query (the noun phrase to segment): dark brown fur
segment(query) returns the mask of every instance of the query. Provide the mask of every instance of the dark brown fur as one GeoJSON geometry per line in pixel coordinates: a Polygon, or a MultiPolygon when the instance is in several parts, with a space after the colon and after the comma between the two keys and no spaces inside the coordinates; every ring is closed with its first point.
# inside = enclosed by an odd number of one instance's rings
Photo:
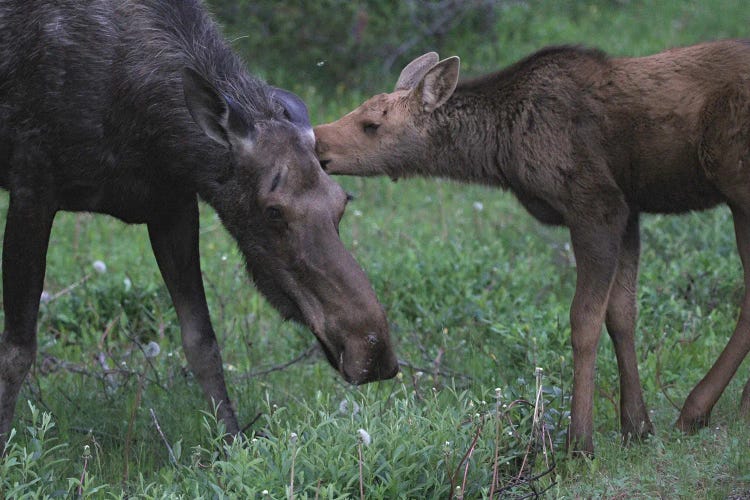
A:
{"type": "Polygon", "coordinates": [[[231,51],[199,0],[0,0],[0,186],[10,192],[2,254],[4,329],[0,339],[0,445],[10,429],[18,392],[36,354],[36,323],[50,231],[57,210],[103,212],[129,223],[146,223],[154,254],[176,309],[188,364],[231,436],[240,430],[225,384],[219,347],[210,321],[202,280],[198,242],[198,197],[211,204],[240,248],[257,287],[282,314],[311,328],[330,362],[349,382],[362,383],[395,375],[399,365],[390,344],[387,319],[366,276],[339,239],[338,226],[348,199],[342,188],[321,170],[314,153],[312,129],[304,102],[289,92],[269,86],[248,74],[241,60],[231,51]]]}
{"type": "MultiPolygon", "coordinates": [[[[750,45],[743,41],[724,41],[674,49],[643,58],[610,58],[600,51],[576,47],[546,48],[499,72],[457,84],[458,58],[438,62],[437,53],[426,54],[405,68],[393,93],[376,96],[338,121],[315,128],[318,156],[330,173],[400,177],[436,176],[491,185],[512,191],[531,214],[543,223],[568,226],[579,272],[571,312],[574,378],[570,439],[577,450],[593,451],[593,381],[596,346],[604,322],[614,343],[621,377],[621,426],[625,435],[642,436],[652,430],[641,392],[634,347],[640,212],[681,213],[729,204],[734,218],[738,247],[745,271],[746,294],[737,328],[716,364],[688,396],[676,425],[687,431],[706,425],[712,407],[750,349],[750,75],[750,45]]],[[[743,409],[750,409],[750,381],[743,394],[743,409]]]]}

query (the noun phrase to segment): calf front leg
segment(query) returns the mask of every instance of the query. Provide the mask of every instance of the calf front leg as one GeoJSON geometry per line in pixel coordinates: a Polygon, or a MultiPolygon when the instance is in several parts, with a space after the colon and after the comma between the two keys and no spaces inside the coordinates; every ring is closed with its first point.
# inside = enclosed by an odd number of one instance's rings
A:
{"type": "Polygon", "coordinates": [[[10,431],[19,390],[36,354],[36,324],[45,271],[45,263],[50,231],[55,211],[43,203],[39,196],[24,190],[11,192],[4,238],[2,263],[5,322],[4,331],[0,340],[0,443],[4,444],[10,431]]]}
{"type": "Polygon", "coordinates": [[[219,347],[210,320],[201,274],[198,241],[199,224],[197,198],[193,195],[169,211],[169,219],[150,222],[148,228],[151,245],[161,272],[174,304],[181,328],[183,346],[188,363],[208,399],[218,406],[218,416],[224,423],[229,436],[233,436],[239,434],[239,426],[226,388],[219,347]]]}
{"type": "Polygon", "coordinates": [[[596,352],[607,305],[608,298],[615,273],[621,243],[627,217],[627,208],[623,202],[620,210],[611,212],[605,221],[582,218],[570,223],[571,240],[576,259],[577,269],[576,289],[570,313],[574,371],[573,378],[573,391],[571,411],[571,421],[568,433],[568,448],[574,452],[593,453],[593,407],[596,352]]]}
{"type": "Polygon", "coordinates": [[[650,421],[643,398],[635,349],[635,327],[637,315],[637,288],[640,245],[638,214],[632,214],[628,222],[620,251],[616,274],[609,296],[606,315],[607,330],[613,343],[617,359],[620,381],[620,421],[622,434],[626,441],[632,438],[639,439],[653,433],[653,427],[650,421]]]}

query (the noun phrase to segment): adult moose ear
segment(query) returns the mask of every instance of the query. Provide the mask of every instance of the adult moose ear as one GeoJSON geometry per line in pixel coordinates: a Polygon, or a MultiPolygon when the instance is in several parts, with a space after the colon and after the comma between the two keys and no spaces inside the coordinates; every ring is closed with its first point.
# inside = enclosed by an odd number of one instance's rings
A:
{"type": "Polygon", "coordinates": [[[400,75],[395,87],[394,91],[405,90],[410,90],[416,86],[429,69],[439,62],[439,55],[435,52],[430,52],[418,57],[405,66],[400,75]]]}
{"type": "Polygon", "coordinates": [[[271,96],[274,101],[281,105],[284,111],[284,117],[295,125],[306,131],[312,132],[312,127],[309,116],[308,110],[303,100],[293,93],[284,89],[273,87],[271,91],[271,96]]]}
{"type": "Polygon", "coordinates": [[[230,149],[236,148],[241,144],[253,143],[254,127],[244,119],[234,103],[220,94],[206,79],[193,69],[185,67],[182,74],[184,96],[188,111],[207,136],[216,142],[230,149]]]}
{"type": "Polygon", "coordinates": [[[412,90],[412,94],[418,101],[424,111],[428,113],[432,112],[443,104],[450,98],[454,91],[458,82],[460,62],[459,57],[455,56],[443,60],[431,67],[424,75],[416,87],[412,90]]]}

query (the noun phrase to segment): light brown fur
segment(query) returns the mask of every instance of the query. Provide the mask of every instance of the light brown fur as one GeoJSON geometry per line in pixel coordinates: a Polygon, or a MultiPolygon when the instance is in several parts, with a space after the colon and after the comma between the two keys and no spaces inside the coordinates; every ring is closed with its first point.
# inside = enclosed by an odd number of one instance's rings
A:
{"type": "MultiPolygon", "coordinates": [[[[675,213],[706,209],[725,202],[732,209],[738,247],[743,265],[746,292],[737,328],[716,363],[688,397],[676,425],[687,432],[707,424],[710,411],[750,349],[750,42],[722,41],[674,49],[643,58],[610,58],[598,51],[576,47],[546,48],[499,72],[457,84],[458,58],[439,61],[436,53],[425,54],[405,68],[394,92],[375,96],[338,121],[315,128],[318,156],[329,173],[354,175],[437,176],[507,188],[541,222],[568,226],[577,263],[577,283],[570,314],[574,364],[573,393],[569,439],[574,450],[592,452],[594,371],[596,348],[603,323],[614,343],[621,380],[621,424],[624,435],[640,437],[653,431],[641,392],[634,343],[639,246],[639,216],[640,212],[675,213]]],[[[742,410],[750,413],[750,381],[742,394],[742,410]]]]}

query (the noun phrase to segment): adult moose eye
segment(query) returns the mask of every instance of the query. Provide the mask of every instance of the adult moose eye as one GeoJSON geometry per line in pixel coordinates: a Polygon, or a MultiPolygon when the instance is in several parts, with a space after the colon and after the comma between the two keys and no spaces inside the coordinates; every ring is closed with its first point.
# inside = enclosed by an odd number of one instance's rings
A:
{"type": "Polygon", "coordinates": [[[368,122],[363,125],[363,129],[366,134],[374,134],[377,130],[381,124],[368,122]]]}
{"type": "Polygon", "coordinates": [[[265,212],[267,219],[274,222],[278,222],[283,221],[283,211],[278,207],[273,206],[265,208],[265,212]]]}

